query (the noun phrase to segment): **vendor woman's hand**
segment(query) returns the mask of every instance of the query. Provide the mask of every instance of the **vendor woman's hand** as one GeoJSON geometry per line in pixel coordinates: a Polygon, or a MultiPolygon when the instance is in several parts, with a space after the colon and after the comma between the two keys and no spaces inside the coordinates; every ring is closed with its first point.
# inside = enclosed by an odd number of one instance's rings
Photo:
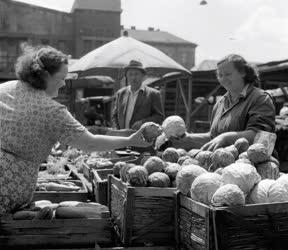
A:
{"type": "Polygon", "coordinates": [[[130,136],[129,137],[129,143],[130,145],[128,146],[141,147],[148,147],[152,145],[152,142],[150,143],[147,142],[144,138],[142,134],[142,130],[144,129],[140,129],[134,133],[130,136]]]}
{"type": "Polygon", "coordinates": [[[226,143],[227,145],[225,138],[225,136],[220,135],[216,137],[207,143],[202,146],[201,150],[204,151],[212,151],[212,152],[219,148],[227,146],[226,143]]]}

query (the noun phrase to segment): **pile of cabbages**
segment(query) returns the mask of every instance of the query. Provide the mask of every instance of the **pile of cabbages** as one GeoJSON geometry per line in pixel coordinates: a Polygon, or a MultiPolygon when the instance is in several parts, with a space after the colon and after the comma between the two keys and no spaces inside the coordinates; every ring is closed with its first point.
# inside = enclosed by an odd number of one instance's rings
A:
{"type": "Polygon", "coordinates": [[[249,204],[284,202],[288,202],[288,175],[279,172],[279,164],[278,160],[268,154],[268,150],[264,145],[257,143],[250,145],[245,138],[239,138],[234,144],[224,148],[219,148],[213,152],[207,151],[202,151],[193,149],[186,154],[183,168],[176,174],[176,185],[178,190],[182,193],[190,197],[194,200],[208,205],[219,206],[233,206],[249,204]],[[197,163],[192,163],[192,161],[197,161],[197,163]]]}
{"type": "MultiPolygon", "coordinates": [[[[181,163],[183,160],[183,156],[187,155],[186,151],[182,149],[167,148],[165,151],[157,156],[144,157],[139,165],[123,162],[118,162],[114,165],[113,170],[114,175],[119,178],[124,182],[126,182],[132,186],[143,187],[159,187],[163,188],[172,187],[176,187],[175,179],[178,172],[183,167],[177,161],[182,157],[181,163]]],[[[151,122],[144,123],[141,128],[142,130],[143,139],[154,144],[155,148],[166,140],[172,136],[176,138],[183,136],[186,132],[186,128],[184,120],[178,116],[170,116],[164,120],[163,124],[161,125],[151,122]]]]}
{"type": "MultiPolygon", "coordinates": [[[[251,204],[282,202],[288,202],[288,175],[279,172],[279,164],[278,160],[268,154],[268,150],[264,145],[257,143],[250,145],[248,141],[244,138],[239,138],[234,144],[227,147],[217,149],[213,152],[209,151],[202,151],[198,149],[193,149],[187,152],[183,149],[177,149],[170,147],[166,148],[162,153],[157,156],[144,157],[140,165],[136,165],[123,162],[118,162],[114,167],[114,175],[132,186],[153,187],[175,187],[182,193],[190,197],[194,200],[208,205],[219,206],[233,206],[251,204]]],[[[186,128],[184,120],[178,116],[170,116],[165,120],[161,126],[154,123],[149,123],[143,124],[143,138],[148,141],[153,141],[156,149],[168,139],[172,137],[179,138],[185,136],[186,128]]]]}

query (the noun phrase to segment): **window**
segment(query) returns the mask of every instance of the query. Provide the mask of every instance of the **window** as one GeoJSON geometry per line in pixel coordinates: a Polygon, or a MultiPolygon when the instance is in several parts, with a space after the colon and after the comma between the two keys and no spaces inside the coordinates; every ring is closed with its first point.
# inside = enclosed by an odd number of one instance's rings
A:
{"type": "Polygon", "coordinates": [[[49,45],[49,39],[42,39],[41,42],[41,44],[45,45],[49,45]]]}
{"type": "Polygon", "coordinates": [[[63,52],[66,52],[67,50],[66,42],[63,40],[59,40],[58,43],[58,49],[63,52]]]}
{"type": "Polygon", "coordinates": [[[183,51],[181,54],[181,60],[182,64],[183,64],[187,63],[188,55],[186,51],[183,51]]]}
{"type": "Polygon", "coordinates": [[[94,44],[94,48],[97,48],[102,46],[103,44],[103,42],[101,41],[95,41],[94,44]]]}
{"type": "Polygon", "coordinates": [[[83,45],[84,49],[83,47],[84,51],[82,52],[86,53],[90,52],[92,48],[92,41],[90,40],[84,40],[83,43],[84,47],[83,45]]]}
{"type": "Polygon", "coordinates": [[[8,54],[6,48],[6,41],[4,40],[0,40],[0,72],[4,72],[6,70],[8,62],[8,54]]]}

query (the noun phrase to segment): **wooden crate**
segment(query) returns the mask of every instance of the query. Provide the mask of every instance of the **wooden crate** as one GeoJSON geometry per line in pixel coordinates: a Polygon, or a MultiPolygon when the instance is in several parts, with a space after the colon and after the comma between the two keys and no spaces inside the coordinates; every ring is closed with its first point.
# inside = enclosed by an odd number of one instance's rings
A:
{"type": "MultiPolygon", "coordinates": [[[[95,248],[73,248],[73,250],[175,250],[175,247],[171,246],[161,246],[143,247],[103,247],[99,245],[96,245],[95,248]]],[[[44,248],[38,249],[40,248],[35,249],[35,248],[32,250],[56,250],[54,249],[50,249],[44,248]]],[[[71,248],[67,249],[68,248],[62,249],[64,248],[59,249],[58,247],[58,250],[72,250],[71,248]]]]}
{"type": "MultiPolygon", "coordinates": [[[[88,180],[92,182],[92,181],[94,177],[92,173],[92,170],[109,169],[113,169],[113,166],[110,167],[112,168],[106,168],[108,167],[102,168],[96,165],[95,168],[93,168],[89,167],[85,162],[83,165],[83,173],[85,177],[88,180]]],[[[129,163],[135,163],[135,164],[139,162],[140,161],[139,157],[134,156],[132,155],[133,156],[128,156],[116,158],[109,159],[109,161],[110,161],[114,164],[120,161],[121,161],[129,163]]]]}
{"type": "Polygon", "coordinates": [[[109,174],[113,174],[113,170],[111,169],[102,169],[100,170],[92,170],[92,183],[94,196],[95,201],[99,203],[104,205],[108,205],[108,176],[109,174]]]}
{"type": "Polygon", "coordinates": [[[259,249],[263,250],[274,249],[286,249],[288,242],[288,203],[259,204],[231,207],[210,207],[201,203],[194,201],[190,198],[177,193],[176,210],[176,231],[177,249],[217,250],[244,249],[250,250],[259,249]]]}
{"type": "MultiPolygon", "coordinates": [[[[81,190],[76,192],[70,191],[35,191],[33,195],[33,201],[42,200],[47,199],[45,200],[50,200],[51,202],[58,203],[62,201],[81,201],[85,202],[90,199],[90,197],[88,187],[89,184],[85,183],[85,178],[81,177],[77,172],[77,170],[72,166],[68,166],[71,171],[71,175],[73,178],[72,182],[81,187],[81,190]]],[[[92,186],[91,188],[91,193],[92,191],[92,186]]]]}
{"type": "Polygon", "coordinates": [[[146,246],[140,247],[102,247],[98,245],[98,246],[95,247],[95,250],[175,250],[175,247],[171,246],[160,246],[144,247],[146,246]]]}
{"type": "Polygon", "coordinates": [[[175,188],[161,188],[139,187],[132,187],[111,175],[108,175],[108,202],[112,217],[118,230],[118,235],[122,243],[126,246],[134,246],[148,242],[151,242],[155,245],[172,245],[175,243],[174,230],[174,202],[175,200],[174,195],[175,188]]]}
{"type": "Polygon", "coordinates": [[[96,242],[97,243],[112,245],[112,237],[111,235],[112,231],[111,222],[108,211],[102,214],[102,218],[78,219],[63,219],[41,220],[14,220],[10,218],[1,217],[0,222],[0,249],[10,249],[10,247],[20,247],[24,249],[39,247],[47,248],[52,247],[62,248],[65,247],[94,247],[96,242]]]}

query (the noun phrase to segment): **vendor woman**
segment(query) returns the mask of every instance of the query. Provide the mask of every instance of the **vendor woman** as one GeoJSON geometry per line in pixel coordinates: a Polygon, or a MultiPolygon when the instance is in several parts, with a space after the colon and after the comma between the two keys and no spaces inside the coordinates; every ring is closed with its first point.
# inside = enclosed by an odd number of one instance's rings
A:
{"type": "Polygon", "coordinates": [[[64,80],[68,70],[67,64],[68,64],[67,56],[52,47],[37,48],[27,47],[22,56],[19,57],[16,64],[16,73],[18,80],[0,84],[0,216],[6,213],[12,212],[29,203],[31,199],[36,186],[39,166],[46,159],[50,152],[53,145],[58,141],[89,152],[94,151],[111,150],[128,146],[146,147],[151,145],[142,140],[141,131],[138,131],[129,137],[114,137],[91,134],[69,113],[65,106],[58,103],[52,99],[58,95],[58,90],[65,85],[64,80]]]}
{"type": "Polygon", "coordinates": [[[222,60],[217,63],[217,76],[219,83],[228,91],[215,105],[212,112],[211,123],[211,127],[209,133],[197,133],[187,134],[183,139],[173,140],[173,146],[189,150],[193,148],[200,148],[203,150],[213,151],[218,148],[228,146],[232,144],[239,138],[245,137],[252,144],[256,133],[260,130],[274,132],[275,128],[275,109],[272,98],[261,89],[256,87],[259,82],[259,78],[257,72],[252,66],[248,64],[244,58],[238,55],[233,54],[227,56],[222,60]]]}

